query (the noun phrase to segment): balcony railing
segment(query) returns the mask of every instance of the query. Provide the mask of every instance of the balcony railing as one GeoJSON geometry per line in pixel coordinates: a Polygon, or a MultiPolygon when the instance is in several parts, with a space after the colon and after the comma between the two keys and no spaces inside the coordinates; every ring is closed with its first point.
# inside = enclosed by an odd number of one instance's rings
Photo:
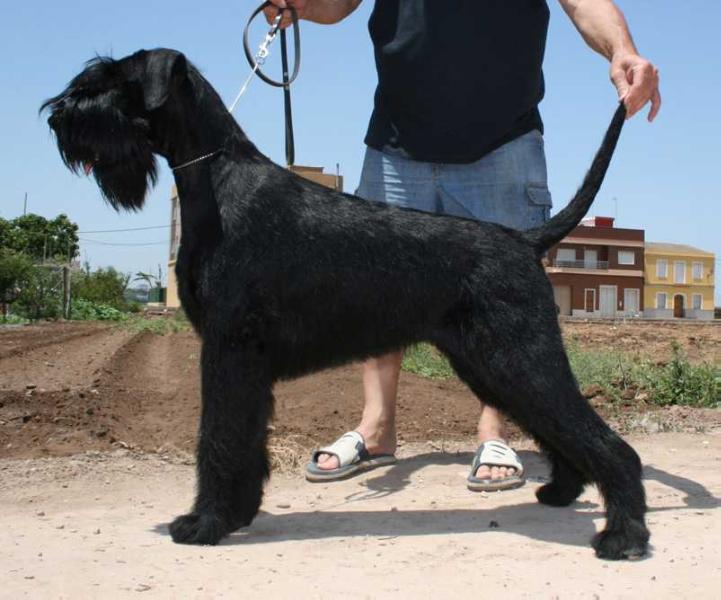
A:
{"type": "Polygon", "coordinates": [[[595,261],[573,260],[553,260],[553,267],[581,269],[598,270],[608,270],[608,261],[595,261]]]}

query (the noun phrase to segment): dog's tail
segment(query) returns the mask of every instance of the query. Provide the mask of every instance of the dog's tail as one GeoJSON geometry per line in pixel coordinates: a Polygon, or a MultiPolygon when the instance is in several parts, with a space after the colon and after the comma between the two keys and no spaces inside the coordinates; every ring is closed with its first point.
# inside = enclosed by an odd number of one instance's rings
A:
{"type": "Polygon", "coordinates": [[[561,211],[542,226],[526,231],[524,236],[540,255],[567,236],[580,222],[590,208],[603,181],[625,121],[626,111],[625,105],[621,102],[605,135],[604,139],[581,186],[570,203],[561,211]]]}

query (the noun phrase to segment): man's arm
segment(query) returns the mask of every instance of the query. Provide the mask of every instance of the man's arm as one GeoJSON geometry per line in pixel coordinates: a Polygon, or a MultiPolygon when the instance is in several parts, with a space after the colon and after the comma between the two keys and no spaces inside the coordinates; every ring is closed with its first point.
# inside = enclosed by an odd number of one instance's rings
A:
{"type": "MultiPolygon", "coordinates": [[[[270,0],[270,2],[279,8],[286,8],[292,5],[296,10],[300,19],[311,21],[322,24],[333,24],[339,22],[353,12],[360,5],[361,0],[270,0]]],[[[269,22],[277,15],[277,8],[269,7],[264,11],[269,22]]],[[[281,24],[282,28],[286,27],[291,24],[290,12],[285,10],[281,24]]]]}
{"type": "Polygon", "coordinates": [[[620,98],[626,105],[629,117],[634,116],[649,100],[652,104],[647,120],[652,121],[657,115],[661,105],[658,70],[651,62],[640,56],[634,44],[623,14],[612,0],[558,0],[588,45],[611,62],[610,77],[618,92],[620,98]]]}

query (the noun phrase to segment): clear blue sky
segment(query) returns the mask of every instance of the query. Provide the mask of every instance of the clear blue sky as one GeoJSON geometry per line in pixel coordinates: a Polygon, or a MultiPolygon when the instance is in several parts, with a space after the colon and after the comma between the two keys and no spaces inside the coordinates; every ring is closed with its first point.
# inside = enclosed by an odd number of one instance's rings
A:
{"type": "MultiPolygon", "coordinates": [[[[3,92],[0,97],[0,216],[10,219],[22,213],[24,193],[29,193],[29,210],[50,217],[66,212],[84,231],[168,225],[171,176],[164,163],[159,183],[141,214],[117,214],[102,202],[93,180],[73,176],[63,167],[44,120],[36,116],[42,100],[59,92],[95,52],[121,57],[140,48],[169,47],[184,51],[229,102],[249,70],[241,49],[241,29],[256,1],[202,3],[188,0],[101,3],[77,0],[69,4],[26,0],[5,5],[0,23],[0,80],[3,92]]],[[[616,216],[618,226],[645,228],[647,240],[690,244],[715,253],[721,260],[721,186],[721,54],[718,37],[721,3],[716,0],[628,0],[619,2],[628,19],[639,50],[660,67],[664,105],[656,122],[650,125],[639,115],[626,128],[610,171],[591,214],[616,216]]],[[[366,24],[373,2],[365,0],[358,11],[343,23],[330,27],[303,23],[303,70],[293,90],[298,164],[322,165],[332,171],[339,162],[349,191],[356,187],[363,153],[363,140],[376,79],[366,24]]],[[[540,107],[545,121],[550,185],[558,211],[577,188],[617,102],[605,60],[589,50],[554,0],[548,0],[552,15],[545,65],[547,96],[540,107]]],[[[167,261],[167,228],[129,233],[83,235],[81,255],[95,266],[113,265],[124,271],[153,270],[167,261]],[[146,246],[109,246],[98,243],[153,244],[146,246]]],[[[258,148],[278,162],[284,162],[281,93],[255,80],[235,115],[258,148]]],[[[255,37],[259,41],[265,28],[257,27],[255,37]]],[[[717,304],[721,304],[721,285],[717,285],[717,304]]]]}

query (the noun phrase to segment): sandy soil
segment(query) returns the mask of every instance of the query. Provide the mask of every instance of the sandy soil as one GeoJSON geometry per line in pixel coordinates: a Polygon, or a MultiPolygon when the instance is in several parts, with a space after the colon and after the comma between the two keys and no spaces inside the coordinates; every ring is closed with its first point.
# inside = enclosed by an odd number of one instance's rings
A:
{"type": "Polygon", "coordinates": [[[521,452],[531,480],[523,489],[495,494],[473,494],[463,487],[471,446],[450,446],[444,454],[427,445],[408,444],[398,465],[335,484],[309,484],[292,475],[273,476],[260,516],[248,530],[234,534],[217,548],[172,545],[167,533],[166,521],[189,506],[192,492],[192,466],[154,456],[120,451],[63,458],[0,461],[0,598],[121,598],[137,596],[159,598],[453,598],[468,596],[522,598],[718,598],[721,567],[718,557],[721,528],[721,435],[661,434],[629,439],[644,459],[652,541],[652,556],[639,562],[611,563],[595,559],[587,541],[603,522],[597,491],[591,487],[572,508],[555,509],[535,504],[533,491],[547,475],[547,467],[533,450],[521,452]]]}

